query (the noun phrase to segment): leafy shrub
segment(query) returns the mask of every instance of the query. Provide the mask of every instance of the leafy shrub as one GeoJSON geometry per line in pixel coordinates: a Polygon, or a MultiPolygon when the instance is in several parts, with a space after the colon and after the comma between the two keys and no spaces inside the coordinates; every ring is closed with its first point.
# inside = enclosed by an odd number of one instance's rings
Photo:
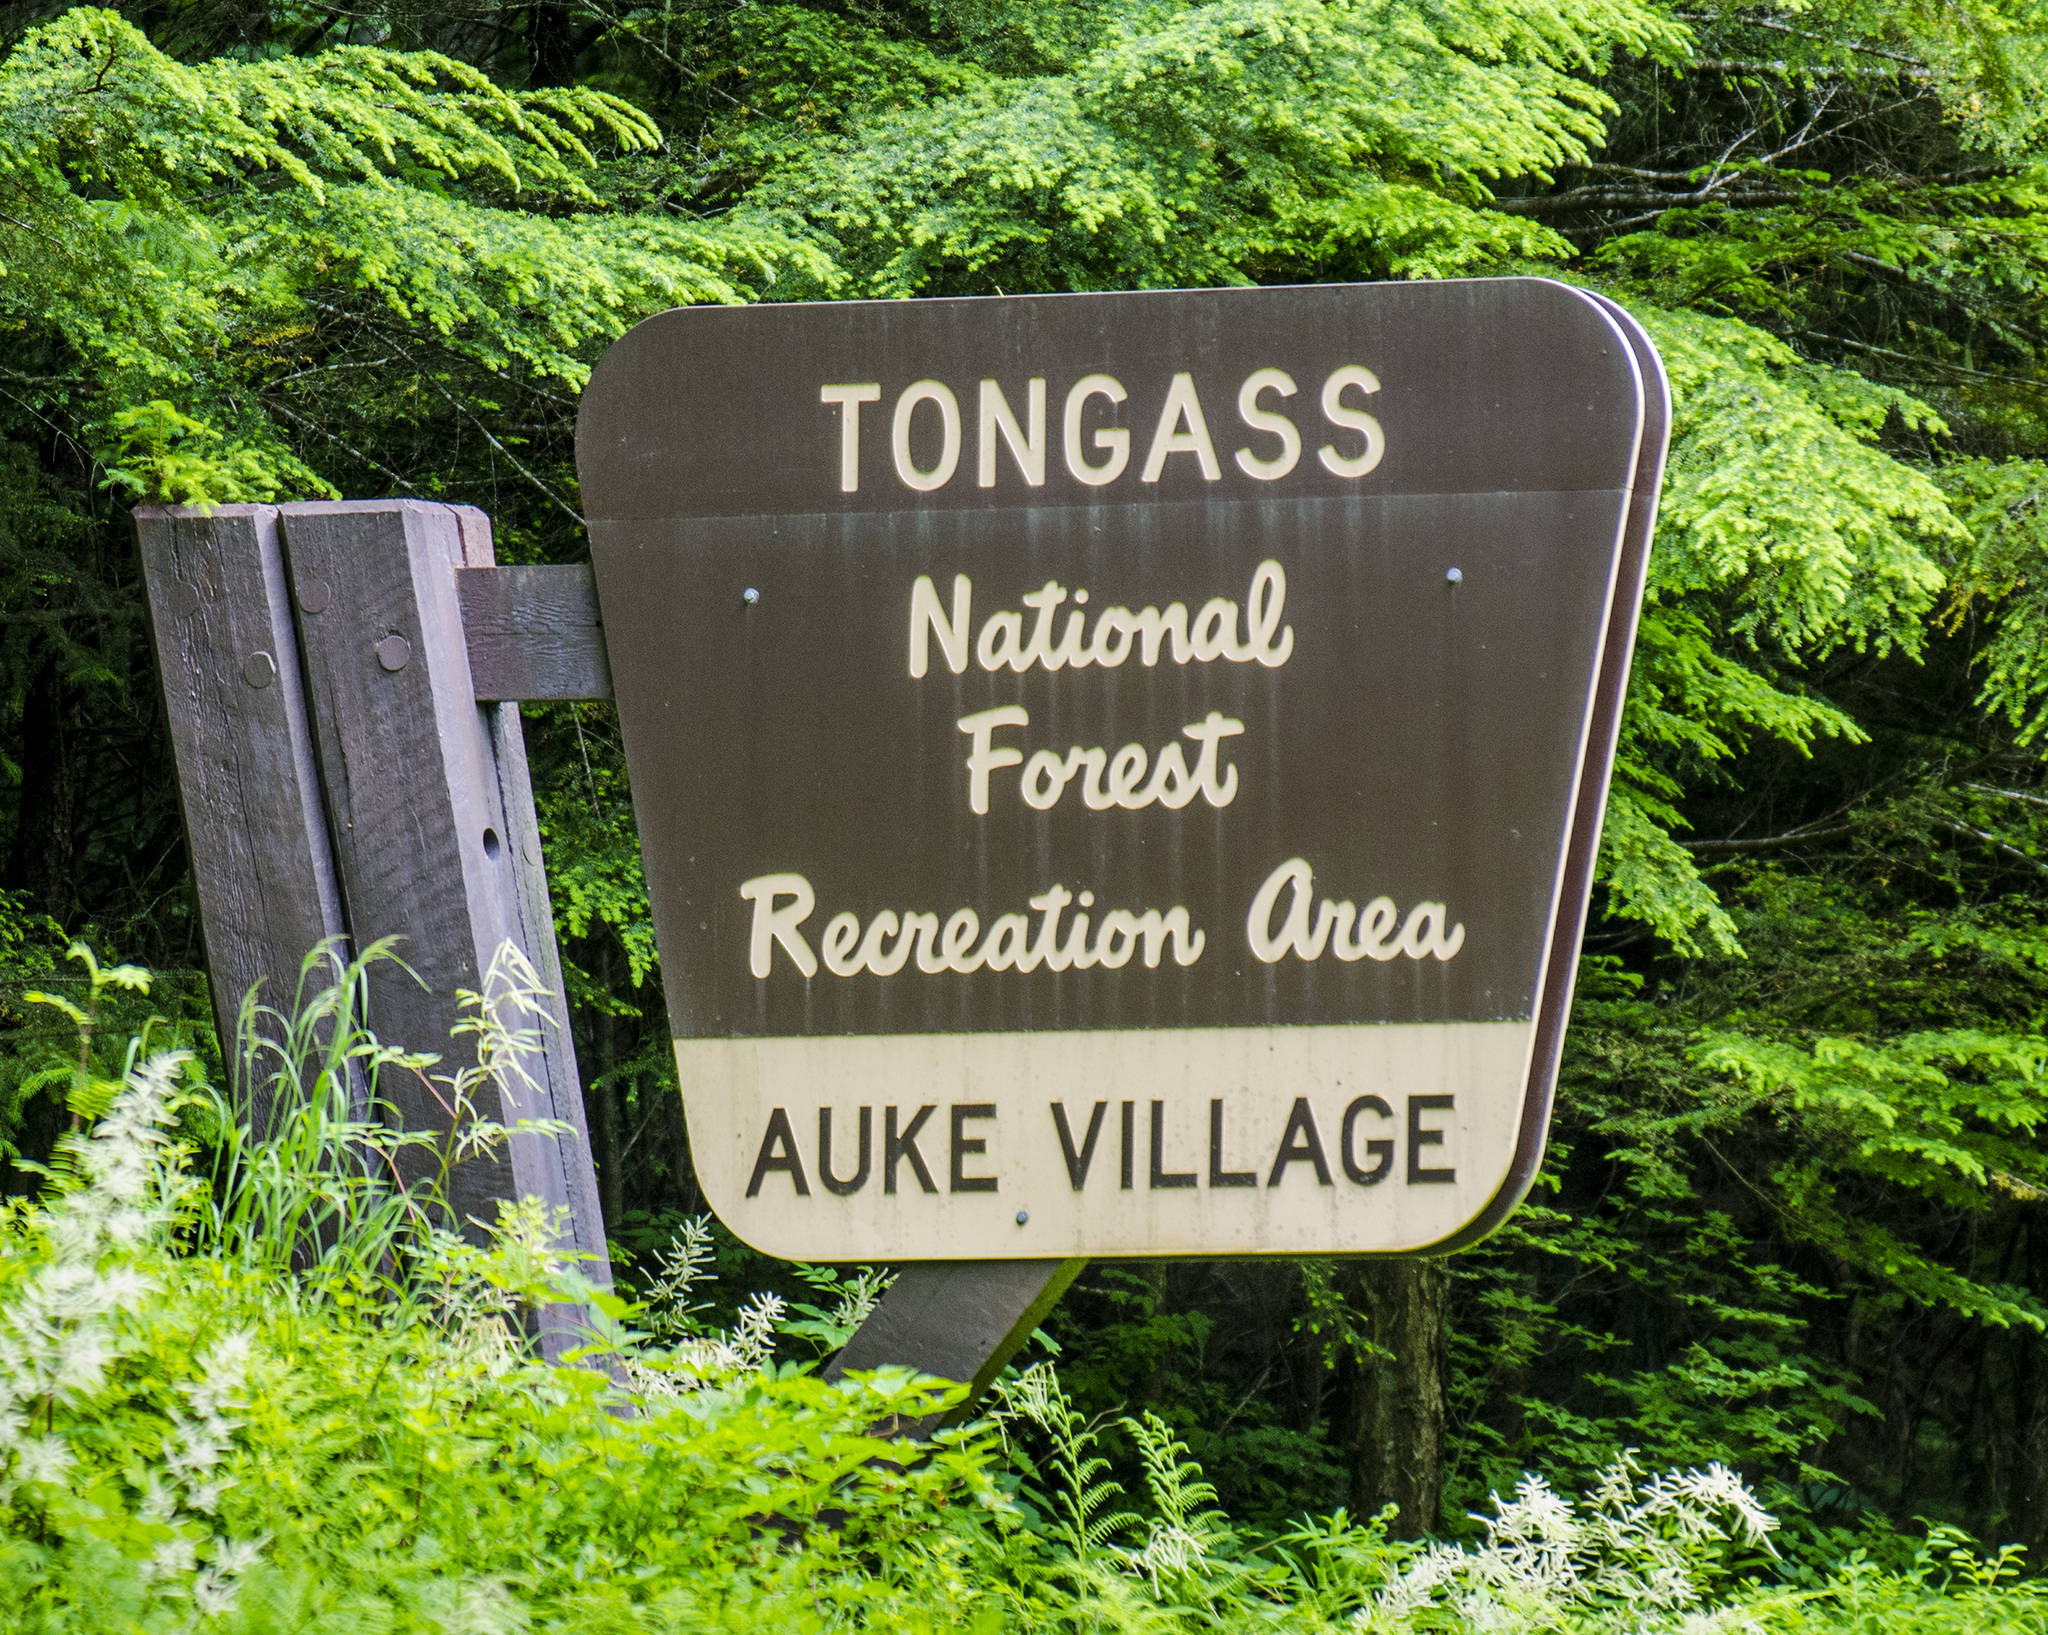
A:
{"type": "MultiPolygon", "coordinates": [[[[867,1428],[957,1404],[958,1388],[895,1371],[829,1383],[776,1349],[831,1350],[873,1304],[878,1278],[807,1269],[817,1304],[758,1299],[723,1329],[704,1315],[708,1227],[685,1228],[637,1305],[601,1293],[560,1258],[556,1228],[534,1205],[506,1207],[481,1243],[457,1236],[440,1200],[449,1167],[506,1134],[475,1121],[450,1144],[387,1130],[348,1087],[439,1064],[384,1047],[350,1024],[361,964],[332,971],[267,1057],[279,1101],[263,1140],[181,1051],[130,1052],[123,1072],[85,1087],[103,1113],[63,1143],[42,1198],[0,1211],[0,1631],[487,1632],[1165,1630],[1697,1630],[2048,1629],[2048,1602],[2008,1553],[1982,1560],[1956,1535],[1940,1533],[1902,1574],[1859,1559],[1810,1582],[1757,1586],[1771,1520],[1728,1470],[1644,1477],[1625,1457],[1580,1506],[1528,1479],[1472,1547],[1406,1545],[1341,1512],[1256,1539],[1230,1521],[1183,1443],[1153,1415],[1121,1421],[1141,1457],[1144,1500],[1128,1507],[1087,1422],[1044,1362],[1003,1380],[986,1417],[911,1453],[867,1428]],[[579,1366],[548,1366],[532,1338],[538,1310],[566,1301],[589,1313],[579,1366]],[[425,1141],[436,1162],[406,1184],[387,1160],[425,1141]]],[[[483,1071],[517,1072],[535,989],[509,958],[466,1003],[483,1071]]],[[[476,1081],[436,1077],[459,1107],[476,1081]]]]}

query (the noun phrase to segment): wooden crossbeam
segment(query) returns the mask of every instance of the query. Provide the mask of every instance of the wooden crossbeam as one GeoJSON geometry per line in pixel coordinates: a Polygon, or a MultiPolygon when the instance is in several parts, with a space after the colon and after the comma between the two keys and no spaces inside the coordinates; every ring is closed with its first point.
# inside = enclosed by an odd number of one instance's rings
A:
{"type": "Polygon", "coordinates": [[[478,700],[599,700],[612,698],[612,684],[593,574],[588,565],[466,567],[456,579],[472,680],[478,700]]]}

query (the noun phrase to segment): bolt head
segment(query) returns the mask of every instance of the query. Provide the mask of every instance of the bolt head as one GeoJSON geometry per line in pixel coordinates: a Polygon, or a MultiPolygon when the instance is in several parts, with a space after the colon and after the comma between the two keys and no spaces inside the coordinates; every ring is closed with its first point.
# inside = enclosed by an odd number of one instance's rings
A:
{"type": "Polygon", "coordinates": [[[406,667],[412,657],[412,647],[405,637],[394,633],[376,643],[375,652],[379,663],[387,671],[396,672],[406,667]]]}
{"type": "Polygon", "coordinates": [[[277,668],[274,658],[266,651],[259,650],[250,654],[242,667],[242,676],[248,686],[260,690],[268,687],[277,677],[277,668]]]}

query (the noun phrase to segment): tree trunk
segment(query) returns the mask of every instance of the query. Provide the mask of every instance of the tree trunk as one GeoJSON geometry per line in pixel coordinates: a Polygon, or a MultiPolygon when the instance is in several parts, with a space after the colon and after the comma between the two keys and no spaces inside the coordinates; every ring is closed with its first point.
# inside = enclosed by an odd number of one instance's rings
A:
{"type": "MultiPolygon", "coordinates": [[[[2010,1509],[2013,1534],[2026,1549],[2028,1562],[2039,1563],[2048,1552],[2048,1343],[2039,1335],[2021,1331],[2014,1380],[2018,1424],[2016,1476],[2010,1509]]],[[[2031,1288],[2048,1288],[2048,1233],[2037,1216],[2028,1226],[2028,1255],[2031,1288]]]]}
{"type": "Polygon", "coordinates": [[[657,1082],[653,1092],[663,1098],[661,1119],[669,1162],[670,1176],[669,1197],[652,1201],[657,1208],[664,1204],[688,1214],[704,1212],[705,1204],[697,1183],[688,1144],[686,1121],[680,1094],[663,1082],[657,1082]]]}
{"type": "MultiPolygon", "coordinates": [[[[620,1137],[619,1097],[610,1073],[620,1062],[618,1017],[607,1009],[600,1009],[593,1018],[596,1070],[585,1082],[586,1114],[599,1193],[599,1205],[609,1234],[617,1234],[624,1215],[623,1160],[620,1137]]],[[[598,981],[607,996],[616,990],[616,951],[609,935],[601,929],[598,953],[598,981]]]]}
{"type": "Polygon", "coordinates": [[[1394,1536],[1412,1539],[1434,1531],[1440,1518],[1445,1430],[1444,1335],[1449,1279],[1440,1262],[1419,1259],[1355,1262],[1341,1273],[1340,1284],[1358,1319],[1358,1344],[1339,1360],[1339,1428],[1351,1459],[1351,1506],[1355,1514],[1368,1517],[1390,1502],[1398,1507],[1394,1536]]]}
{"type": "Polygon", "coordinates": [[[78,810],[80,780],[74,733],[76,708],[65,685],[57,658],[47,656],[30,683],[23,707],[20,796],[7,870],[8,887],[25,893],[31,905],[64,925],[75,910],[78,810]]]}
{"type": "Polygon", "coordinates": [[[572,81],[575,55],[569,7],[559,4],[537,4],[530,9],[526,39],[530,88],[566,87],[572,81]]]}

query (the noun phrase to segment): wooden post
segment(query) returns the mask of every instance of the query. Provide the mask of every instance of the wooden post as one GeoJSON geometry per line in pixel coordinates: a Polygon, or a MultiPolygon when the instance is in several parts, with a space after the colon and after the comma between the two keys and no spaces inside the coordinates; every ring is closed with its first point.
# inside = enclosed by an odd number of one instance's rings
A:
{"type": "MultiPolygon", "coordinates": [[[[282,506],[280,516],[304,659],[308,704],[347,923],[358,948],[393,935],[417,980],[389,964],[372,972],[369,1021],[375,1032],[410,1049],[438,1049],[449,1072],[470,1052],[450,1039],[460,990],[480,991],[501,944],[517,946],[552,992],[537,1061],[484,1087],[477,1113],[498,1120],[552,1119],[568,1127],[561,1136],[515,1135],[500,1153],[462,1165],[452,1177],[450,1203],[472,1230],[490,1224],[501,1201],[532,1196],[567,1213],[569,1239],[590,1276],[609,1283],[606,1249],[561,983],[517,704],[478,704],[456,594],[460,571],[492,564],[488,521],[478,512],[410,500],[282,506]]],[[[449,1130],[453,1111],[428,1083],[386,1070],[377,1089],[412,1129],[449,1130]]]]}
{"type": "MultiPolygon", "coordinates": [[[[233,1067],[239,1006],[253,986],[264,1003],[289,1013],[301,960],[323,939],[340,938],[346,929],[320,792],[274,507],[220,506],[210,514],[146,507],[135,513],[153,627],[223,1056],[233,1067]]],[[[251,1116],[259,1131],[270,1122],[262,1083],[250,1083],[251,1116]]]]}

